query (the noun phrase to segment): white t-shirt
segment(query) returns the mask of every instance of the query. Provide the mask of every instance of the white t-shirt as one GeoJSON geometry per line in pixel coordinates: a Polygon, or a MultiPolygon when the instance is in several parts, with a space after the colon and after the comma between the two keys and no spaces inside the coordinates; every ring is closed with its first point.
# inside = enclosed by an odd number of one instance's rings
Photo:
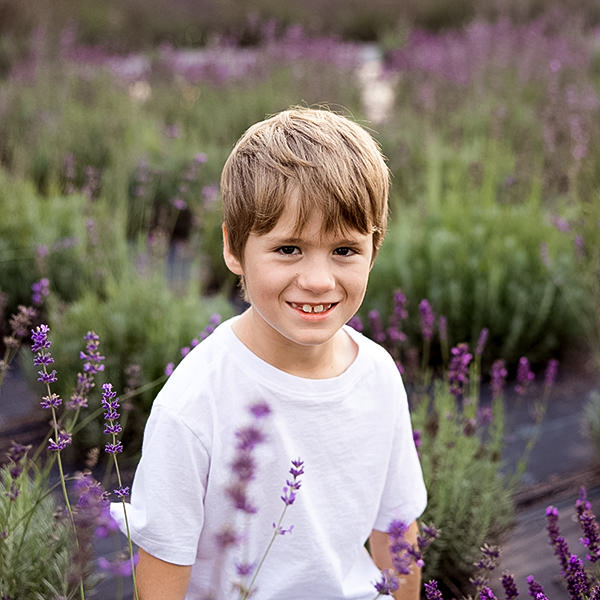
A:
{"type": "MultiPolygon", "coordinates": [[[[410,523],[421,515],[426,505],[426,492],[413,438],[405,390],[393,359],[383,348],[351,328],[344,327],[359,347],[356,359],[342,375],[327,379],[304,379],[279,370],[256,356],[234,335],[231,318],[183,359],[155,400],[145,431],[141,458],[134,479],[127,511],[132,540],[147,552],[167,562],[193,566],[186,600],[201,600],[213,576],[217,557],[214,537],[229,522],[245,537],[244,551],[235,547],[218,570],[226,583],[218,600],[235,598],[230,584],[239,579],[234,572],[234,560],[258,561],[265,548],[284,505],[280,497],[293,459],[302,458],[305,472],[294,504],[288,508],[282,527],[294,526],[292,533],[278,536],[257,578],[255,600],[371,600],[376,594],[372,584],[380,575],[363,545],[373,529],[385,530],[394,517],[410,523]],[[237,428],[252,422],[247,406],[265,401],[273,411],[263,424],[269,440],[257,448],[258,474],[248,490],[251,498],[259,512],[237,523],[225,489],[232,480],[231,468],[237,428]]],[[[122,504],[114,503],[110,510],[124,531],[122,504]]]]}

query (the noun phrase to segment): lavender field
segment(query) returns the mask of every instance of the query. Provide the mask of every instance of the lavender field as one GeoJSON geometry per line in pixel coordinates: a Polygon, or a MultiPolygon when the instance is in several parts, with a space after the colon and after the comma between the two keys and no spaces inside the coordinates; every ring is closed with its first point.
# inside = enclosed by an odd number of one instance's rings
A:
{"type": "MultiPolygon", "coordinates": [[[[326,12],[315,0],[280,12],[266,0],[245,13],[229,2],[206,2],[203,13],[185,0],[175,3],[169,18],[161,1],[104,6],[66,1],[55,5],[0,2],[0,356],[0,386],[17,372],[41,400],[38,420],[52,423],[48,437],[11,447],[0,472],[0,598],[92,598],[102,578],[129,581],[131,570],[130,548],[116,540],[116,554],[97,558],[94,535],[109,535],[104,488],[123,497],[139,455],[141,434],[153,398],[180,359],[221,321],[244,308],[237,287],[221,258],[219,174],[236,139],[252,123],[292,105],[327,106],[363,123],[379,141],[392,172],[391,217],[388,236],[374,266],[364,306],[350,323],[385,346],[394,357],[408,386],[416,438],[431,498],[424,520],[442,531],[425,553],[425,582],[435,578],[444,597],[492,593],[480,563],[483,543],[496,544],[515,520],[515,498],[557,380],[580,376],[598,383],[600,375],[600,12],[594,2],[536,3],[412,3],[374,2],[370,12],[358,3],[333,3],[326,12]],[[504,414],[507,401],[525,404],[532,434],[521,462],[509,472],[501,459],[506,437],[504,414]],[[113,388],[120,398],[120,421],[105,422],[113,388]],[[52,561],[39,540],[50,538],[52,561]]],[[[590,504],[582,494],[578,502],[584,544],[567,555],[549,512],[549,529],[569,598],[582,600],[599,597],[598,530],[590,504]]],[[[595,384],[580,416],[584,433],[600,449],[600,392],[595,384]]],[[[503,589],[507,599],[515,597],[508,581],[503,589]]],[[[439,598],[433,583],[423,594],[439,598]]],[[[0,394],[0,437],[5,428],[0,394]]]]}

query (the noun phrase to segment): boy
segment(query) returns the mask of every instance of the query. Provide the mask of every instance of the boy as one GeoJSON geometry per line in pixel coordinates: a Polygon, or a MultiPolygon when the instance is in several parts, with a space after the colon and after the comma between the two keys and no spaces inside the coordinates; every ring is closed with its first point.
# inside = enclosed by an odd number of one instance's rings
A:
{"type": "MultiPolygon", "coordinates": [[[[229,269],[239,276],[249,308],[241,315],[222,324],[181,362],[156,399],[146,427],[143,449],[127,511],[133,541],[141,548],[136,580],[141,600],[204,599],[210,590],[218,600],[238,598],[231,585],[236,579],[234,555],[222,564],[215,540],[231,517],[231,505],[225,491],[232,478],[231,467],[236,430],[248,420],[247,406],[265,403],[270,407],[266,443],[261,446],[251,496],[258,510],[236,531],[243,537],[247,561],[258,560],[273,533],[273,523],[281,512],[281,490],[292,458],[303,458],[302,486],[283,526],[294,523],[293,533],[277,540],[257,576],[254,600],[371,600],[376,594],[372,583],[379,579],[379,569],[391,567],[386,528],[394,517],[410,524],[407,540],[416,541],[416,519],[426,507],[426,493],[412,435],[405,391],[393,360],[380,346],[345,325],[362,304],[369,273],[386,229],[389,174],[380,152],[372,137],[352,121],[328,111],[299,108],[282,112],[251,127],[240,139],[225,164],[222,177],[224,259],[229,269]],[[363,545],[369,538],[372,560],[363,545]],[[214,577],[224,582],[216,593],[214,577]]],[[[420,573],[414,564],[411,575],[404,577],[395,598],[415,600],[419,597],[420,573]]],[[[122,521],[122,512],[115,505],[113,515],[122,521]]]]}

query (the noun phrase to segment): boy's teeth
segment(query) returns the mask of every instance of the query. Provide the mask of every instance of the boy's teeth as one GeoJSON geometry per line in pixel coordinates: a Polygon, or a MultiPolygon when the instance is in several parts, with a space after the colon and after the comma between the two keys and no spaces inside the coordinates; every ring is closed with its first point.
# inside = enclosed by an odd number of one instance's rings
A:
{"type": "Polygon", "coordinates": [[[300,306],[292,302],[292,306],[295,308],[300,308],[303,312],[308,313],[321,313],[331,308],[332,304],[324,305],[323,304],[312,306],[308,304],[304,304],[300,306]]]}

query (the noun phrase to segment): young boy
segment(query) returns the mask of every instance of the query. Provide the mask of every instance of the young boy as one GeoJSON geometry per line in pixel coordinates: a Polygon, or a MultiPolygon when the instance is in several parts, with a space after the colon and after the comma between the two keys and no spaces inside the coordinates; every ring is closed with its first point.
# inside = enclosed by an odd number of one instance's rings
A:
{"type": "MultiPolygon", "coordinates": [[[[282,526],[294,525],[293,533],[277,538],[256,579],[254,600],[372,600],[380,569],[391,567],[386,529],[393,518],[410,524],[407,540],[416,541],[416,521],[426,506],[426,493],[414,444],[405,391],[394,361],[384,349],[344,324],[356,313],[364,297],[369,273],[386,229],[389,174],[378,147],[366,131],[348,119],[328,111],[301,108],[283,112],[251,127],[240,139],[225,164],[222,177],[224,259],[229,269],[239,276],[249,308],[241,315],[222,324],[181,362],[156,399],[145,430],[143,449],[127,511],[132,538],[141,550],[136,580],[141,600],[237,599],[235,560],[258,561],[272,536],[274,524],[282,510],[281,489],[289,477],[290,460],[299,457],[305,462],[301,489],[282,526]],[[233,517],[226,489],[231,482],[235,432],[249,421],[248,405],[268,404],[272,412],[265,422],[267,441],[259,447],[250,495],[257,511],[235,530],[244,550],[233,548],[223,562],[216,539],[233,517]],[[363,547],[368,538],[372,559],[363,547]]],[[[410,600],[419,598],[420,572],[414,564],[412,574],[404,577],[395,597],[410,600]]],[[[122,509],[114,504],[112,513],[122,524],[122,509]]]]}

